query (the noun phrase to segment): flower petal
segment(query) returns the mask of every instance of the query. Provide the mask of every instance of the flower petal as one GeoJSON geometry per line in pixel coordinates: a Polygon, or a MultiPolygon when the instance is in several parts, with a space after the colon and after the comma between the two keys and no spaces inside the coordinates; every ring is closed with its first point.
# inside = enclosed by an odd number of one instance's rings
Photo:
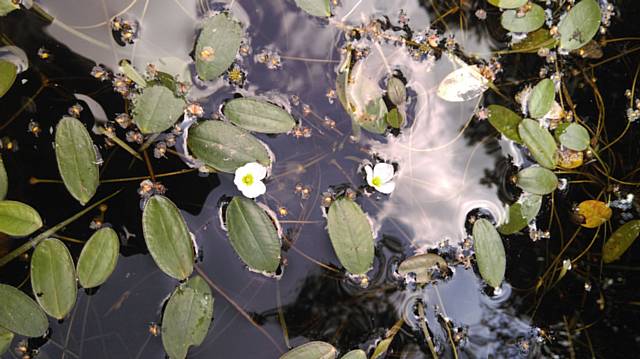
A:
{"type": "Polygon", "coordinates": [[[373,170],[371,166],[370,165],[366,165],[364,168],[366,173],[366,180],[369,186],[373,186],[372,179],[373,181],[373,170]]]}
{"type": "Polygon", "coordinates": [[[246,168],[253,176],[255,180],[261,180],[265,178],[267,173],[267,168],[259,163],[255,162],[251,162],[246,164],[241,168],[246,168]]]}
{"type": "Polygon", "coordinates": [[[394,181],[390,181],[385,183],[384,183],[380,186],[375,187],[378,191],[385,194],[389,194],[393,192],[395,188],[395,183],[394,181]]]}
{"type": "Polygon", "coordinates": [[[389,182],[393,177],[394,173],[394,169],[393,165],[386,163],[380,163],[376,164],[373,170],[374,177],[380,177],[380,178],[383,184],[384,183],[389,182]]]}
{"type": "Polygon", "coordinates": [[[256,181],[250,186],[244,186],[244,188],[239,188],[244,196],[250,198],[255,198],[265,193],[266,192],[266,188],[265,184],[261,181],[256,181]]]}

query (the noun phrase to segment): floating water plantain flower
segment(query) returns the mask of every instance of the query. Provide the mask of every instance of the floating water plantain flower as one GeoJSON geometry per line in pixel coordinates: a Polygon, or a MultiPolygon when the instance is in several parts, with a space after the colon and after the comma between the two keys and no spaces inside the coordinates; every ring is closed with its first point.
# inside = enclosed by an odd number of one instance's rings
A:
{"type": "Polygon", "coordinates": [[[236,169],[235,174],[234,183],[244,196],[250,198],[255,198],[265,193],[266,191],[266,187],[262,180],[267,176],[267,168],[256,162],[252,162],[246,164],[243,166],[236,169]]]}
{"type": "Polygon", "coordinates": [[[365,166],[366,178],[368,184],[373,187],[378,191],[382,193],[389,194],[395,189],[395,182],[393,181],[394,171],[393,165],[386,163],[377,163],[373,168],[369,165],[365,166]]]}

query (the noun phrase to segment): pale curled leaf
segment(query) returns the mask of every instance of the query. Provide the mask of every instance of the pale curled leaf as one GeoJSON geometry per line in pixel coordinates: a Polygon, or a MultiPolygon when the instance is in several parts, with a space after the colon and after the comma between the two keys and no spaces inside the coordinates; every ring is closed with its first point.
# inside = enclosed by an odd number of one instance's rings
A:
{"type": "Polygon", "coordinates": [[[126,60],[122,60],[120,63],[120,69],[124,75],[137,84],[138,86],[143,88],[147,86],[147,83],[143,76],[132,66],[130,62],[126,60]]]}
{"type": "Polygon", "coordinates": [[[389,99],[394,105],[399,106],[405,102],[407,94],[405,85],[403,81],[396,77],[390,77],[387,84],[387,95],[389,99]]]}
{"type": "Polygon", "coordinates": [[[482,76],[477,66],[472,65],[462,67],[448,74],[440,83],[437,90],[437,95],[443,100],[451,102],[464,102],[478,97],[488,89],[488,80],[482,76]]]}
{"type": "Polygon", "coordinates": [[[19,5],[18,5],[12,0],[0,0],[0,17],[6,15],[15,10],[19,10],[19,5]]]}
{"type": "Polygon", "coordinates": [[[340,198],[332,203],[329,209],[327,218],[328,224],[328,231],[333,247],[340,262],[350,273],[357,275],[364,275],[372,267],[374,254],[374,240],[371,227],[366,215],[358,205],[353,201],[347,198],[340,198]]]}
{"type": "Polygon", "coordinates": [[[474,223],[473,229],[474,249],[479,270],[482,277],[489,285],[495,288],[499,288],[504,278],[506,266],[506,257],[504,247],[500,236],[492,224],[485,219],[481,218],[474,223]]]}
{"type": "Polygon", "coordinates": [[[91,288],[96,287],[104,283],[115,269],[118,259],[120,244],[117,234],[114,230],[108,227],[104,227],[95,232],[85,244],[78,259],[77,268],[78,277],[80,285],[84,288],[91,288]]]}
{"type": "Polygon", "coordinates": [[[17,334],[29,337],[39,337],[45,334],[49,325],[47,317],[38,304],[30,297],[21,291],[9,285],[0,284],[0,314],[0,326],[9,330],[17,334]]]}

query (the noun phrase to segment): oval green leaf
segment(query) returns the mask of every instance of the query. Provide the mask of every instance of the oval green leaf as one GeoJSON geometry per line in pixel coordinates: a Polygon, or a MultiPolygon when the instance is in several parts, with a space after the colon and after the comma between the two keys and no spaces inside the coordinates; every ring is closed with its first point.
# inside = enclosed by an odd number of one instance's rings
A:
{"type": "Polygon", "coordinates": [[[4,96],[12,86],[16,78],[17,74],[17,66],[9,61],[0,60],[0,97],[4,96]]]}
{"type": "Polygon", "coordinates": [[[3,355],[9,348],[12,342],[15,334],[1,327],[0,328],[0,355],[3,355]]]}
{"type": "Polygon", "coordinates": [[[545,18],[544,9],[538,5],[530,2],[531,7],[529,11],[526,12],[524,16],[520,17],[518,15],[518,10],[508,10],[503,12],[501,18],[501,24],[503,28],[509,31],[519,33],[526,33],[534,31],[540,28],[544,24],[545,18]]]}
{"type": "Polygon", "coordinates": [[[494,6],[506,9],[514,9],[519,8],[525,4],[526,4],[528,0],[488,0],[489,3],[494,6]]]}
{"type": "Polygon", "coordinates": [[[303,10],[309,14],[313,16],[322,17],[327,17],[331,16],[330,5],[330,0],[295,0],[296,4],[303,10]]]}
{"type": "Polygon", "coordinates": [[[553,169],[556,167],[557,157],[557,149],[555,140],[548,130],[540,126],[539,122],[529,119],[523,119],[518,128],[518,132],[524,143],[537,163],[546,168],[553,169]]]}
{"type": "Polygon", "coordinates": [[[406,89],[405,85],[403,81],[396,77],[390,77],[387,84],[387,95],[392,103],[398,106],[404,103],[406,99],[407,94],[406,93],[406,89]]]}
{"type": "Polygon", "coordinates": [[[525,39],[512,45],[512,49],[517,52],[530,53],[535,53],[541,48],[554,48],[558,41],[551,35],[549,30],[545,28],[542,28],[535,31],[528,33],[525,39]]]}
{"type": "Polygon", "coordinates": [[[76,275],[73,260],[66,246],[59,239],[49,238],[38,244],[32,256],[30,272],[32,289],[37,301],[45,312],[51,316],[59,320],[63,319],[72,309],[76,301],[77,290],[76,275]]]}
{"type": "Polygon", "coordinates": [[[286,111],[278,106],[268,102],[251,98],[237,98],[226,103],[223,109],[224,116],[231,122],[238,126],[247,130],[262,133],[273,134],[284,133],[288,132],[295,127],[296,123],[293,117],[286,111]]]}
{"type": "Polygon", "coordinates": [[[201,344],[206,336],[210,327],[213,315],[214,298],[208,285],[200,276],[195,276],[185,283],[180,285],[172,294],[166,306],[162,320],[162,342],[165,350],[171,359],[185,359],[190,346],[197,346],[201,344]]]}
{"type": "Polygon", "coordinates": [[[183,114],[186,103],[184,99],[175,96],[173,92],[167,87],[160,85],[155,85],[144,89],[142,93],[135,98],[133,112],[133,122],[137,125],[141,132],[145,134],[158,133],[166,130],[172,127],[183,114]]]}
{"type": "Polygon", "coordinates": [[[602,254],[604,263],[610,263],[620,258],[629,247],[630,247],[640,234],[640,220],[633,220],[624,224],[616,230],[606,242],[604,245],[602,254]]]}
{"type": "Polygon", "coordinates": [[[589,42],[595,35],[600,27],[601,17],[601,10],[596,0],[582,0],[569,10],[568,14],[562,19],[558,25],[558,29],[560,36],[560,47],[568,51],[576,50],[589,42]]]}
{"type": "Polygon", "coordinates": [[[13,11],[19,9],[19,5],[15,4],[13,0],[0,0],[0,16],[4,16],[13,11]]]}
{"type": "Polygon", "coordinates": [[[8,177],[4,163],[1,156],[0,157],[0,200],[4,200],[6,197],[8,190],[8,177]]]}
{"type": "Polygon", "coordinates": [[[297,347],[282,355],[279,359],[335,359],[337,354],[335,347],[328,343],[324,342],[317,341],[313,341],[302,345],[297,347]]]}
{"type": "Polygon", "coordinates": [[[591,140],[588,131],[582,126],[576,123],[572,123],[562,129],[559,133],[558,139],[563,146],[575,151],[582,151],[586,150],[589,146],[591,140]]]}
{"type": "Polygon", "coordinates": [[[537,119],[544,117],[550,110],[555,98],[555,88],[552,80],[548,79],[543,79],[533,88],[528,101],[528,109],[531,117],[537,119]]]}
{"type": "Polygon", "coordinates": [[[366,353],[362,350],[360,349],[356,349],[358,350],[353,350],[347,353],[339,359],[367,359],[366,353]]]}
{"type": "Polygon", "coordinates": [[[431,282],[434,270],[437,270],[441,272],[446,272],[448,267],[447,262],[441,257],[433,253],[425,253],[405,259],[399,266],[397,272],[404,277],[407,277],[411,273],[415,274],[415,279],[417,284],[425,284],[431,282]]]}
{"type": "Polygon", "coordinates": [[[3,303],[0,307],[0,326],[16,334],[28,337],[39,337],[45,334],[49,325],[46,315],[33,299],[21,291],[9,285],[0,284],[0,303],[3,303]]]}
{"type": "Polygon", "coordinates": [[[141,74],[137,72],[130,62],[126,60],[122,60],[119,64],[120,65],[120,69],[124,75],[136,83],[139,87],[143,88],[147,86],[147,82],[141,74]]]}
{"type": "Polygon", "coordinates": [[[327,218],[328,222],[328,231],[333,247],[340,262],[346,269],[349,272],[356,275],[363,275],[371,269],[373,263],[374,253],[374,240],[370,224],[366,215],[358,205],[353,201],[347,198],[340,198],[332,203],[329,209],[327,218]]]}
{"type": "Polygon", "coordinates": [[[499,105],[491,105],[487,107],[489,114],[488,119],[492,126],[507,138],[517,143],[523,143],[518,132],[518,125],[521,123],[522,119],[519,115],[507,108],[499,105]]]}
{"type": "Polygon", "coordinates": [[[277,269],[280,263],[281,251],[281,245],[280,238],[271,219],[262,208],[253,201],[243,197],[237,196],[232,199],[227,208],[226,213],[226,223],[228,230],[230,242],[233,248],[250,270],[268,275],[273,275],[277,269]]]}
{"type": "Polygon", "coordinates": [[[474,249],[479,270],[482,277],[489,285],[495,288],[499,288],[504,278],[506,266],[506,257],[504,247],[500,236],[492,224],[486,219],[481,218],[475,221],[473,228],[474,249]]]}
{"type": "Polygon", "coordinates": [[[196,71],[199,77],[204,80],[214,80],[228,69],[233,62],[240,47],[244,33],[240,24],[228,14],[220,13],[208,19],[204,22],[203,28],[198,38],[195,51],[196,67],[196,71]]]}
{"type": "Polygon", "coordinates": [[[4,200],[0,202],[0,232],[13,236],[26,236],[41,228],[43,224],[40,216],[36,210],[26,204],[16,201],[4,200]]]}
{"type": "Polygon", "coordinates": [[[404,117],[402,113],[397,109],[399,108],[394,108],[386,114],[386,122],[393,128],[397,128],[395,129],[401,128],[404,122],[404,117]]]}
{"type": "Polygon", "coordinates": [[[517,185],[524,190],[530,193],[540,195],[545,195],[551,193],[557,189],[558,183],[557,176],[551,171],[545,168],[537,166],[533,166],[522,170],[517,174],[517,185]]]}
{"type": "Polygon", "coordinates": [[[507,235],[519,232],[528,225],[530,221],[536,217],[540,209],[542,200],[542,196],[534,194],[526,194],[521,202],[515,203],[509,207],[509,211],[507,221],[500,226],[497,230],[502,234],[507,235]]]}
{"type": "Polygon", "coordinates": [[[63,117],[59,122],[56,128],[55,139],[55,151],[59,171],[65,185],[70,194],[83,205],[87,203],[94,195],[99,184],[99,171],[96,150],[89,134],[83,123],[72,117],[63,117]]]}
{"type": "Polygon", "coordinates": [[[190,150],[196,158],[217,170],[223,172],[232,173],[238,168],[249,162],[258,162],[267,167],[270,166],[270,160],[269,153],[265,146],[253,136],[246,131],[224,122],[211,120],[202,122],[190,128],[187,141],[190,150]]]}
{"type": "Polygon", "coordinates": [[[155,195],[148,200],[143,211],[142,222],[144,238],[149,251],[159,268],[166,274],[179,280],[183,280],[189,277],[193,271],[194,257],[194,250],[190,232],[179,210],[172,201],[163,196],[155,195]]]}
{"type": "Polygon", "coordinates": [[[77,269],[78,277],[80,285],[84,288],[91,288],[96,287],[104,283],[113,272],[116,266],[118,258],[120,244],[119,239],[115,231],[111,228],[105,227],[95,232],[84,246],[78,260],[77,269]]]}

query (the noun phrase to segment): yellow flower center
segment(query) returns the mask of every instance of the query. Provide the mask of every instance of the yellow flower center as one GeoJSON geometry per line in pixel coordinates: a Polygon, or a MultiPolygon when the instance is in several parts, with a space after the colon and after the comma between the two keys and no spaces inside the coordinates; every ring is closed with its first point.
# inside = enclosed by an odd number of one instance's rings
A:
{"type": "Polygon", "coordinates": [[[248,186],[250,186],[253,184],[254,180],[253,175],[251,174],[246,174],[242,179],[242,183],[248,186]]]}
{"type": "Polygon", "coordinates": [[[381,177],[377,176],[373,178],[372,181],[373,186],[380,186],[382,183],[381,177]]]}

